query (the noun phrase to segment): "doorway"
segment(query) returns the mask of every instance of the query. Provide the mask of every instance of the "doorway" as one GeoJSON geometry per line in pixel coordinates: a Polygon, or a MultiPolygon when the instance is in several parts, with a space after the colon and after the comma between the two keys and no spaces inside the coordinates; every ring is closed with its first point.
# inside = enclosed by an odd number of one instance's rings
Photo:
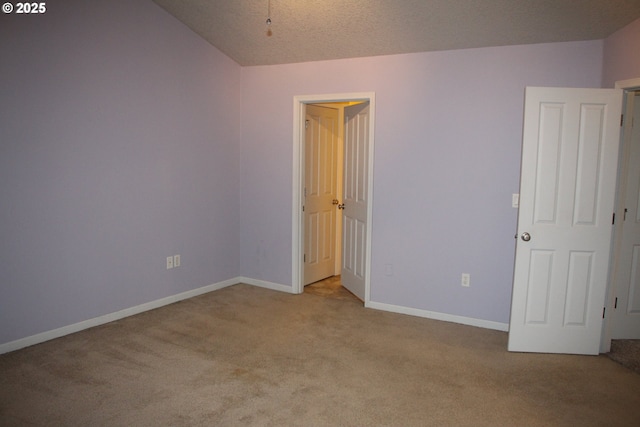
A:
{"type": "Polygon", "coordinates": [[[340,276],[334,276],[305,286],[304,293],[319,296],[328,299],[347,301],[358,304],[362,304],[363,302],[341,285],[340,276]]]}
{"type": "Polygon", "coordinates": [[[613,236],[613,245],[611,261],[609,303],[607,309],[608,316],[601,346],[604,353],[611,349],[611,339],[640,339],[640,167],[640,99],[640,78],[616,83],[616,88],[624,89],[625,96],[623,110],[622,132],[618,181],[616,192],[617,196],[613,236]]]}
{"type": "MultiPolygon", "coordinates": [[[[631,154],[629,137],[632,133],[628,131],[631,127],[629,120],[634,115],[628,107],[624,117],[625,131],[621,136],[618,132],[623,123],[616,123],[615,127],[617,135],[616,142],[620,149],[619,163],[615,165],[618,175],[617,184],[614,184],[609,191],[609,195],[617,194],[615,208],[613,202],[608,212],[615,211],[614,219],[615,229],[614,236],[609,230],[608,237],[611,247],[611,258],[607,260],[608,280],[598,280],[597,283],[601,283],[608,282],[607,301],[605,304],[606,309],[603,310],[601,305],[599,311],[596,305],[592,312],[598,314],[598,324],[603,317],[602,327],[598,326],[597,330],[600,341],[599,353],[608,353],[611,347],[611,339],[613,335],[614,337],[616,309],[620,310],[620,300],[616,301],[616,297],[623,293],[627,293],[626,310],[628,313],[629,301],[633,302],[634,311],[640,315],[640,276],[638,275],[640,272],[640,240],[632,242],[634,244],[626,246],[632,246],[636,253],[634,256],[628,256],[626,261],[621,260],[621,253],[619,244],[621,240],[621,236],[629,233],[622,228],[625,215],[627,213],[627,219],[636,219],[640,224],[640,214],[637,213],[640,211],[640,204],[638,201],[640,194],[640,187],[635,192],[631,204],[637,207],[632,214],[629,208],[628,194],[625,193],[624,182],[629,180],[630,173],[632,176],[631,181],[640,186],[640,172],[637,167],[640,163],[639,161],[629,160],[631,154]],[[633,276],[635,271],[635,280],[627,281],[621,286],[616,279],[617,273],[621,268],[629,273],[633,276]],[[627,168],[631,163],[635,167],[635,176],[632,168],[627,168]],[[615,187],[615,191],[611,191],[615,187]]],[[[537,311],[532,310],[539,306],[531,304],[531,298],[528,298],[526,307],[531,309],[529,312],[529,323],[535,327],[539,327],[539,323],[546,322],[549,317],[549,310],[537,311]]],[[[631,98],[638,100],[634,92],[640,89],[640,79],[633,79],[616,83],[616,89],[624,89],[628,100],[631,98]]],[[[569,298],[570,304],[563,306],[569,308],[576,312],[575,307],[581,310],[582,304],[576,305],[576,301],[580,303],[584,300],[583,295],[576,297],[574,291],[574,295],[569,298]]],[[[571,315],[564,317],[563,322],[572,327],[580,322],[573,321],[576,316],[571,315]]],[[[523,241],[528,245],[531,238],[529,231],[522,233],[520,229],[517,236],[521,235],[523,241]]],[[[542,260],[549,250],[538,250],[535,255],[542,260]]],[[[553,341],[559,343],[564,343],[568,340],[563,339],[559,340],[544,341],[545,343],[553,341]]],[[[573,257],[576,259],[583,254],[574,251],[573,257]]],[[[624,109],[628,104],[622,106],[622,99],[616,104],[624,109]]],[[[611,213],[609,213],[608,220],[609,227],[611,227],[611,213]]],[[[543,293],[539,295],[543,300],[548,294],[543,293]]],[[[544,263],[540,262],[539,270],[545,267],[544,263]]],[[[517,311],[520,315],[526,312],[522,309],[517,311]]],[[[640,326],[636,326],[633,331],[638,332],[640,326]]],[[[510,327],[510,341],[512,331],[516,328],[510,327]]],[[[575,275],[576,267],[572,270],[568,270],[575,275]]],[[[528,351],[544,351],[537,348],[528,351]]],[[[620,109],[615,108],[618,112],[616,118],[620,115],[620,109]]],[[[585,104],[589,110],[591,104],[585,104]]],[[[514,318],[512,306],[512,324],[514,318]]],[[[640,115],[636,114],[636,116],[640,121],[640,115]]],[[[604,212],[602,216],[604,218],[607,212],[604,212]]],[[[601,297],[595,299],[602,301],[601,297]]],[[[548,333],[544,334],[548,339],[548,333]]],[[[525,321],[528,319],[525,314],[525,321]]],[[[528,343],[532,340],[525,340],[528,343]]],[[[609,128],[613,128],[613,123],[609,128]]],[[[610,140],[615,140],[612,136],[610,140]]],[[[536,232],[536,237],[540,234],[536,232]]],[[[529,266],[534,265],[529,262],[529,266]]],[[[618,117],[617,122],[621,121],[618,117]]],[[[594,316],[593,322],[596,323],[594,316]]],[[[590,352],[595,351],[591,348],[590,352]]],[[[551,264],[548,265],[550,270],[551,264]]],[[[549,104],[550,108],[553,105],[549,104]]],[[[609,254],[609,249],[606,253],[609,254]]],[[[592,266],[588,265],[589,269],[592,266]]],[[[521,210],[523,205],[521,203],[521,210]]],[[[589,354],[596,354],[595,352],[589,354]]]]}
{"type": "Polygon", "coordinates": [[[294,96],[293,181],[292,197],[293,201],[292,226],[292,285],[294,293],[303,293],[305,284],[305,209],[306,171],[305,142],[307,106],[312,105],[334,106],[356,104],[366,105],[366,109],[360,108],[353,112],[346,110],[345,129],[355,128],[352,134],[356,139],[355,149],[358,155],[359,163],[349,162],[349,147],[353,138],[344,138],[347,148],[344,168],[345,184],[345,193],[334,208],[340,205],[342,214],[337,215],[346,219],[345,235],[336,252],[344,248],[342,257],[338,258],[336,264],[340,266],[340,273],[347,271],[349,284],[344,283],[345,287],[358,296],[367,307],[370,296],[371,224],[373,168],[373,135],[375,111],[375,94],[371,92],[324,95],[294,96]],[[349,190],[349,176],[354,176],[354,172],[358,177],[357,182],[361,190],[356,198],[347,201],[349,190]],[[349,275],[349,267],[353,263],[358,269],[357,275],[349,275]],[[357,253],[357,262],[348,257],[350,253],[357,253]],[[355,279],[356,293],[351,289],[355,279]],[[351,223],[358,225],[349,229],[351,223]],[[357,251],[351,251],[355,244],[357,251]]]}

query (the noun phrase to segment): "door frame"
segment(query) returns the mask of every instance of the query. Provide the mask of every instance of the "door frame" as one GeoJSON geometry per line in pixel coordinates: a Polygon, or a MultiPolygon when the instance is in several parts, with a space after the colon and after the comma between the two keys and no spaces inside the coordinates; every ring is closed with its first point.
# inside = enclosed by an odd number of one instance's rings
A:
{"type": "Polygon", "coordinates": [[[305,108],[306,104],[360,101],[369,102],[370,113],[369,132],[368,181],[368,187],[365,268],[365,297],[364,306],[368,306],[370,299],[371,246],[373,195],[373,175],[375,112],[375,92],[356,92],[346,93],[293,96],[293,153],[292,206],[292,293],[297,294],[304,293],[304,217],[302,209],[302,196],[304,189],[304,132],[305,108]]]}
{"type": "MultiPolygon", "coordinates": [[[[616,266],[620,255],[618,248],[618,244],[621,237],[622,226],[622,222],[618,221],[614,226],[612,233],[612,242],[609,266],[608,285],[606,297],[606,312],[613,313],[615,304],[616,286],[616,266]]],[[[621,126],[619,145],[618,177],[616,187],[616,197],[615,206],[616,217],[620,218],[624,207],[622,204],[626,187],[623,183],[625,181],[627,171],[624,162],[625,156],[628,152],[630,135],[626,134],[621,126]]],[[[612,315],[605,315],[601,338],[600,353],[608,353],[611,347],[612,325],[612,315]]],[[[640,78],[616,81],[615,88],[624,90],[622,112],[626,115],[626,96],[629,91],[640,89],[640,78]]]]}

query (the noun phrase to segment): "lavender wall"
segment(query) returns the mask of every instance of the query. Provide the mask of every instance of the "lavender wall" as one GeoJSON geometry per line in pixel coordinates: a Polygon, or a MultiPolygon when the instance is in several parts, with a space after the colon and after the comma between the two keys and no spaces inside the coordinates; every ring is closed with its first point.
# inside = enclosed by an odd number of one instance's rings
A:
{"type": "Polygon", "coordinates": [[[375,91],[377,103],[375,153],[371,300],[376,302],[506,323],[509,319],[517,210],[511,207],[511,193],[518,193],[524,86],[600,87],[601,80],[603,41],[592,41],[451,51],[260,67],[242,68],[241,222],[240,249],[241,275],[291,286],[292,99],[296,95],[375,91]],[[471,273],[471,288],[460,287],[460,274],[471,273]],[[394,276],[385,276],[384,264],[393,264],[394,276]]]}
{"type": "Polygon", "coordinates": [[[614,87],[616,81],[631,79],[640,78],[640,19],[638,19],[607,38],[604,42],[603,80],[602,87],[614,87]]]}
{"type": "Polygon", "coordinates": [[[0,15],[0,26],[0,344],[239,276],[238,228],[240,108],[240,67],[148,0],[96,1],[48,2],[45,15],[0,15]],[[165,256],[182,255],[182,268],[165,270],[165,256]]]}

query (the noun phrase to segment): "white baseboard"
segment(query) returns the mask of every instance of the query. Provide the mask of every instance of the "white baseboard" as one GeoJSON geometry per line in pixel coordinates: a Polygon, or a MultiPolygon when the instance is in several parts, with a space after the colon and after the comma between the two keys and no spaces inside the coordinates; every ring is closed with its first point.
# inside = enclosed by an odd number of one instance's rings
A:
{"type": "Polygon", "coordinates": [[[288,286],[266,281],[256,279],[252,279],[247,277],[240,277],[236,279],[241,283],[244,283],[250,285],[287,293],[295,293],[292,286],[288,286]]]}
{"type": "MultiPolygon", "coordinates": [[[[501,331],[508,332],[509,328],[509,324],[455,315],[412,308],[408,307],[370,301],[365,307],[375,309],[420,317],[472,326],[501,331]]],[[[287,293],[295,293],[293,287],[246,277],[237,278],[241,283],[287,293]]]]}
{"type": "Polygon", "coordinates": [[[366,306],[375,309],[420,317],[472,326],[501,331],[508,332],[509,328],[509,324],[460,316],[437,312],[430,311],[395,305],[370,301],[366,306]]]}
{"type": "Polygon", "coordinates": [[[241,278],[234,278],[224,281],[153,301],[112,313],[87,320],[27,337],[6,343],[0,345],[0,354],[2,354],[37,344],[97,326],[111,322],[180,301],[194,297],[240,283],[241,278]]]}
{"type": "MultiPolygon", "coordinates": [[[[90,328],[118,320],[180,301],[191,298],[237,284],[241,283],[291,294],[295,293],[293,287],[266,281],[244,277],[238,277],[146,303],[119,311],[27,337],[6,343],[0,345],[0,354],[6,353],[41,343],[90,328]]],[[[435,312],[395,305],[370,301],[365,307],[386,311],[473,326],[502,331],[508,331],[508,324],[435,312]]]]}

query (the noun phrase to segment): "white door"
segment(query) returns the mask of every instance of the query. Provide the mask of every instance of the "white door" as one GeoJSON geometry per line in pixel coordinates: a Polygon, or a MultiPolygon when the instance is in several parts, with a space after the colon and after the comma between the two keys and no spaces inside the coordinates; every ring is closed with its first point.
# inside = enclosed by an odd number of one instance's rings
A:
{"type": "Polygon", "coordinates": [[[513,292],[508,349],[512,351],[587,354],[598,354],[599,348],[610,252],[622,99],[622,90],[604,89],[526,88],[522,155],[520,199],[513,292]]]}
{"type": "Polygon", "coordinates": [[[363,301],[365,300],[366,260],[367,240],[368,206],[369,148],[369,103],[367,102],[345,108],[344,163],[344,177],[343,206],[343,231],[342,264],[341,280],[344,287],[363,301]]]}
{"type": "Polygon", "coordinates": [[[312,105],[306,105],[305,133],[304,224],[304,286],[334,275],[335,269],[335,249],[337,206],[337,191],[338,121],[338,110],[330,108],[312,105]]]}
{"type": "Polygon", "coordinates": [[[624,132],[631,137],[625,136],[625,151],[623,159],[626,164],[622,171],[627,173],[622,179],[624,181],[621,194],[624,199],[624,208],[622,212],[618,211],[616,222],[620,221],[621,231],[615,277],[615,302],[612,317],[611,339],[640,339],[640,91],[628,95],[624,132]]]}

